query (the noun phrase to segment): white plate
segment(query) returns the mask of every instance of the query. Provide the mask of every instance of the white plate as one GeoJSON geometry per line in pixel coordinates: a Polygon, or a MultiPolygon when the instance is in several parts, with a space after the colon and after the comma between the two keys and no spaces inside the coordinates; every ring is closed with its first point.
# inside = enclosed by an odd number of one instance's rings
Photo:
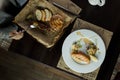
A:
{"type": "Polygon", "coordinates": [[[80,73],[88,73],[93,71],[100,67],[104,60],[106,51],[105,45],[102,39],[99,35],[92,31],[87,29],[80,29],[82,30],[77,30],[68,35],[63,44],[62,49],[62,53],[63,59],[68,67],[73,70],[80,73]],[[74,42],[80,39],[80,38],[84,38],[82,37],[86,37],[90,39],[90,41],[91,39],[93,43],[97,45],[96,46],[100,49],[96,52],[97,59],[98,57],[98,62],[96,62],[90,61],[90,64],[85,65],[79,64],[74,61],[73,60],[71,57],[70,51],[71,53],[71,47],[73,43],[74,42]],[[79,32],[79,36],[78,34],[79,32]]]}

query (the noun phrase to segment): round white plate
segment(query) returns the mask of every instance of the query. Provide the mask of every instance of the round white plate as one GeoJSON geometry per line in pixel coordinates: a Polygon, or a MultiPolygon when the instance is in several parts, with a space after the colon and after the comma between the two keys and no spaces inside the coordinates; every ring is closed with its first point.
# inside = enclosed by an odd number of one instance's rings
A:
{"type": "Polygon", "coordinates": [[[104,60],[106,51],[105,45],[102,39],[99,35],[92,31],[87,29],[80,29],[82,30],[77,30],[68,35],[63,44],[62,49],[62,53],[63,59],[68,67],[73,70],[80,73],[87,73],[91,72],[95,70],[99,67],[100,67],[104,60]],[[99,49],[96,53],[97,59],[98,57],[98,62],[95,62],[91,60],[90,63],[91,64],[82,65],[84,64],[79,64],[74,61],[73,60],[71,57],[71,52],[70,54],[71,50],[71,47],[73,43],[74,42],[80,39],[80,38],[84,38],[83,37],[89,38],[99,49]]]}

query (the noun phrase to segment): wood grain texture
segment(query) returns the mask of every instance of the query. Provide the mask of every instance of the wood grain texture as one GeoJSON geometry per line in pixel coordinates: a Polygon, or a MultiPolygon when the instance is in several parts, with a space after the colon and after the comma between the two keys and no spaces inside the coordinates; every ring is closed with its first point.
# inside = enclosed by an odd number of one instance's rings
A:
{"type": "Polygon", "coordinates": [[[81,79],[80,78],[69,74],[65,72],[59,70],[55,68],[51,67],[39,62],[33,60],[28,58],[15,53],[5,51],[4,49],[0,48],[0,80],[83,80],[81,79]]]}

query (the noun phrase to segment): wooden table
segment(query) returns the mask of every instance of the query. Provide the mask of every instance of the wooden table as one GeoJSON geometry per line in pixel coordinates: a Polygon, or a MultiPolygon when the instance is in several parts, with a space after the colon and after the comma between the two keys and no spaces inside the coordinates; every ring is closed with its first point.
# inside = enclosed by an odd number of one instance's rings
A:
{"type": "Polygon", "coordinates": [[[71,75],[67,73],[57,69],[49,66],[37,61],[33,60],[29,58],[27,58],[24,56],[11,52],[9,52],[1,48],[0,49],[0,80],[82,80],[82,78],[80,79],[77,77],[71,75]]]}
{"type": "MultiPolygon", "coordinates": [[[[111,76],[113,70],[116,63],[116,61],[120,52],[120,48],[119,50],[120,44],[120,11],[119,12],[120,6],[120,1],[118,0],[115,1],[111,0],[106,0],[106,4],[103,7],[93,6],[90,5],[87,0],[71,0],[75,3],[82,8],[82,12],[80,14],[82,19],[86,21],[90,22],[96,25],[101,26],[106,29],[112,31],[114,33],[109,46],[107,50],[107,54],[103,64],[102,65],[98,74],[97,79],[98,80],[109,80],[111,76]]],[[[22,55],[26,56],[30,58],[41,62],[51,66],[55,68],[61,55],[61,50],[62,44],[67,35],[70,33],[73,25],[73,23],[71,23],[69,27],[69,28],[66,29],[66,31],[60,39],[53,47],[49,48],[49,49],[45,47],[39,43],[29,35],[26,32],[24,38],[19,41],[13,41],[13,42],[9,50],[12,51],[16,52],[22,55]]]]}

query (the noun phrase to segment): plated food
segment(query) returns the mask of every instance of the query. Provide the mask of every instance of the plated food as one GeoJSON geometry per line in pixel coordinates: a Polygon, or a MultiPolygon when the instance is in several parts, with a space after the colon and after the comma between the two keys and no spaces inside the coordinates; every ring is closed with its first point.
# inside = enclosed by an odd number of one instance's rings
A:
{"type": "Polygon", "coordinates": [[[80,29],[82,30],[77,30],[68,35],[63,44],[62,49],[62,53],[63,59],[67,66],[71,69],[77,72],[82,73],[88,73],[93,71],[97,69],[102,63],[104,61],[106,49],[105,51],[105,45],[102,39],[99,35],[92,31],[87,29],[80,29]]]}
{"type": "Polygon", "coordinates": [[[97,47],[92,41],[85,37],[84,37],[82,38],[81,38],[78,40],[74,42],[73,43],[71,47],[71,56],[74,61],[81,64],[90,64],[90,62],[91,60],[95,62],[99,61],[98,60],[96,56],[96,53],[98,49],[97,47]]]}

